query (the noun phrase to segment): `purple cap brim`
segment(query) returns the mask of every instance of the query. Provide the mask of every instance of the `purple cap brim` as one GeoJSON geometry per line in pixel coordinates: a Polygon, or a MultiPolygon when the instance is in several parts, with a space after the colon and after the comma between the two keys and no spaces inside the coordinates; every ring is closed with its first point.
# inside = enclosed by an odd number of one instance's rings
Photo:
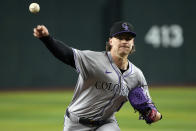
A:
{"type": "Polygon", "coordinates": [[[112,35],[111,37],[112,37],[118,34],[126,32],[131,33],[132,36],[133,34],[133,37],[136,37],[136,33],[135,33],[131,31],[120,31],[122,32],[118,32],[112,35]]]}

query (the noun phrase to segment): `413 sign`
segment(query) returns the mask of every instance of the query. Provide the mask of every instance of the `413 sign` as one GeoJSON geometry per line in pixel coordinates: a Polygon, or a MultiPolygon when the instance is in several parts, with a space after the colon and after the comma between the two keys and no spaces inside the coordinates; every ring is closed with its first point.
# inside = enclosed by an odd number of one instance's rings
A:
{"type": "Polygon", "coordinates": [[[176,24],[172,25],[169,25],[171,26],[165,25],[161,26],[153,25],[149,30],[146,35],[144,39],[147,44],[151,44],[154,48],[164,47],[165,48],[171,47],[174,48],[178,48],[182,46],[184,41],[183,32],[183,30],[181,26],[176,24]]]}

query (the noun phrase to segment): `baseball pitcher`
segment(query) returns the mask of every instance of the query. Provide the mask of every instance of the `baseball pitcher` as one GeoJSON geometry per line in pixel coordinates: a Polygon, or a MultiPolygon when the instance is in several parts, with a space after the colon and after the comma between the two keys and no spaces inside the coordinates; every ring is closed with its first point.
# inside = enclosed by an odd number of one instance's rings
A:
{"type": "Polygon", "coordinates": [[[76,84],[73,97],[71,102],[66,111],[64,118],[64,131],[89,131],[93,130],[100,131],[120,131],[120,129],[115,118],[115,113],[119,111],[122,106],[125,102],[129,101],[135,110],[139,112],[140,115],[139,118],[145,120],[146,124],[150,124],[159,120],[163,117],[162,116],[157,109],[153,103],[148,90],[148,86],[144,76],[141,70],[128,60],[128,55],[135,51],[134,40],[136,34],[133,30],[133,26],[127,22],[121,21],[113,24],[110,31],[110,36],[108,41],[106,44],[106,51],[101,52],[97,52],[88,50],[83,50],[83,51],[76,49],[70,47],[61,41],[57,40],[50,35],[47,28],[43,25],[39,25],[35,28],[33,33],[35,37],[40,39],[45,45],[53,54],[58,59],[74,68],[79,74],[77,83],[76,84]]]}

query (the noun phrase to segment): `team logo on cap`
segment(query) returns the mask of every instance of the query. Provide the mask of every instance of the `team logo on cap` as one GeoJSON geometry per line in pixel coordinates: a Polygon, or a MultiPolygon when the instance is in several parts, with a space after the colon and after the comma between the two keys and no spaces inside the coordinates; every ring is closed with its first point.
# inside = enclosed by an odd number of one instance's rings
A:
{"type": "Polygon", "coordinates": [[[122,26],[123,29],[124,27],[124,30],[128,31],[129,29],[128,25],[126,24],[128,23],[123,23],[122,26]]]}

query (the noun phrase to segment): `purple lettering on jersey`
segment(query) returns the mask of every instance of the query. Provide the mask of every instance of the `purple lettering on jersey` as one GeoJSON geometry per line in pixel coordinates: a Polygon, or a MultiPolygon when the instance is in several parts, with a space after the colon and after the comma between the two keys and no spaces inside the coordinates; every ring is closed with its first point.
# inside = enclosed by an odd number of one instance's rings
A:
{"type": "Polygon", "coordinates": [[[96,81],[95,86],[96,89],[102,89],[113,92],[116,94],[118,94],[124,96],[128,96],[129,89],[128,88],[125,84],[125,86],[121,85],[121,87],[119,84],[109,83],[111,82],[106,82],[96,81]]]}

